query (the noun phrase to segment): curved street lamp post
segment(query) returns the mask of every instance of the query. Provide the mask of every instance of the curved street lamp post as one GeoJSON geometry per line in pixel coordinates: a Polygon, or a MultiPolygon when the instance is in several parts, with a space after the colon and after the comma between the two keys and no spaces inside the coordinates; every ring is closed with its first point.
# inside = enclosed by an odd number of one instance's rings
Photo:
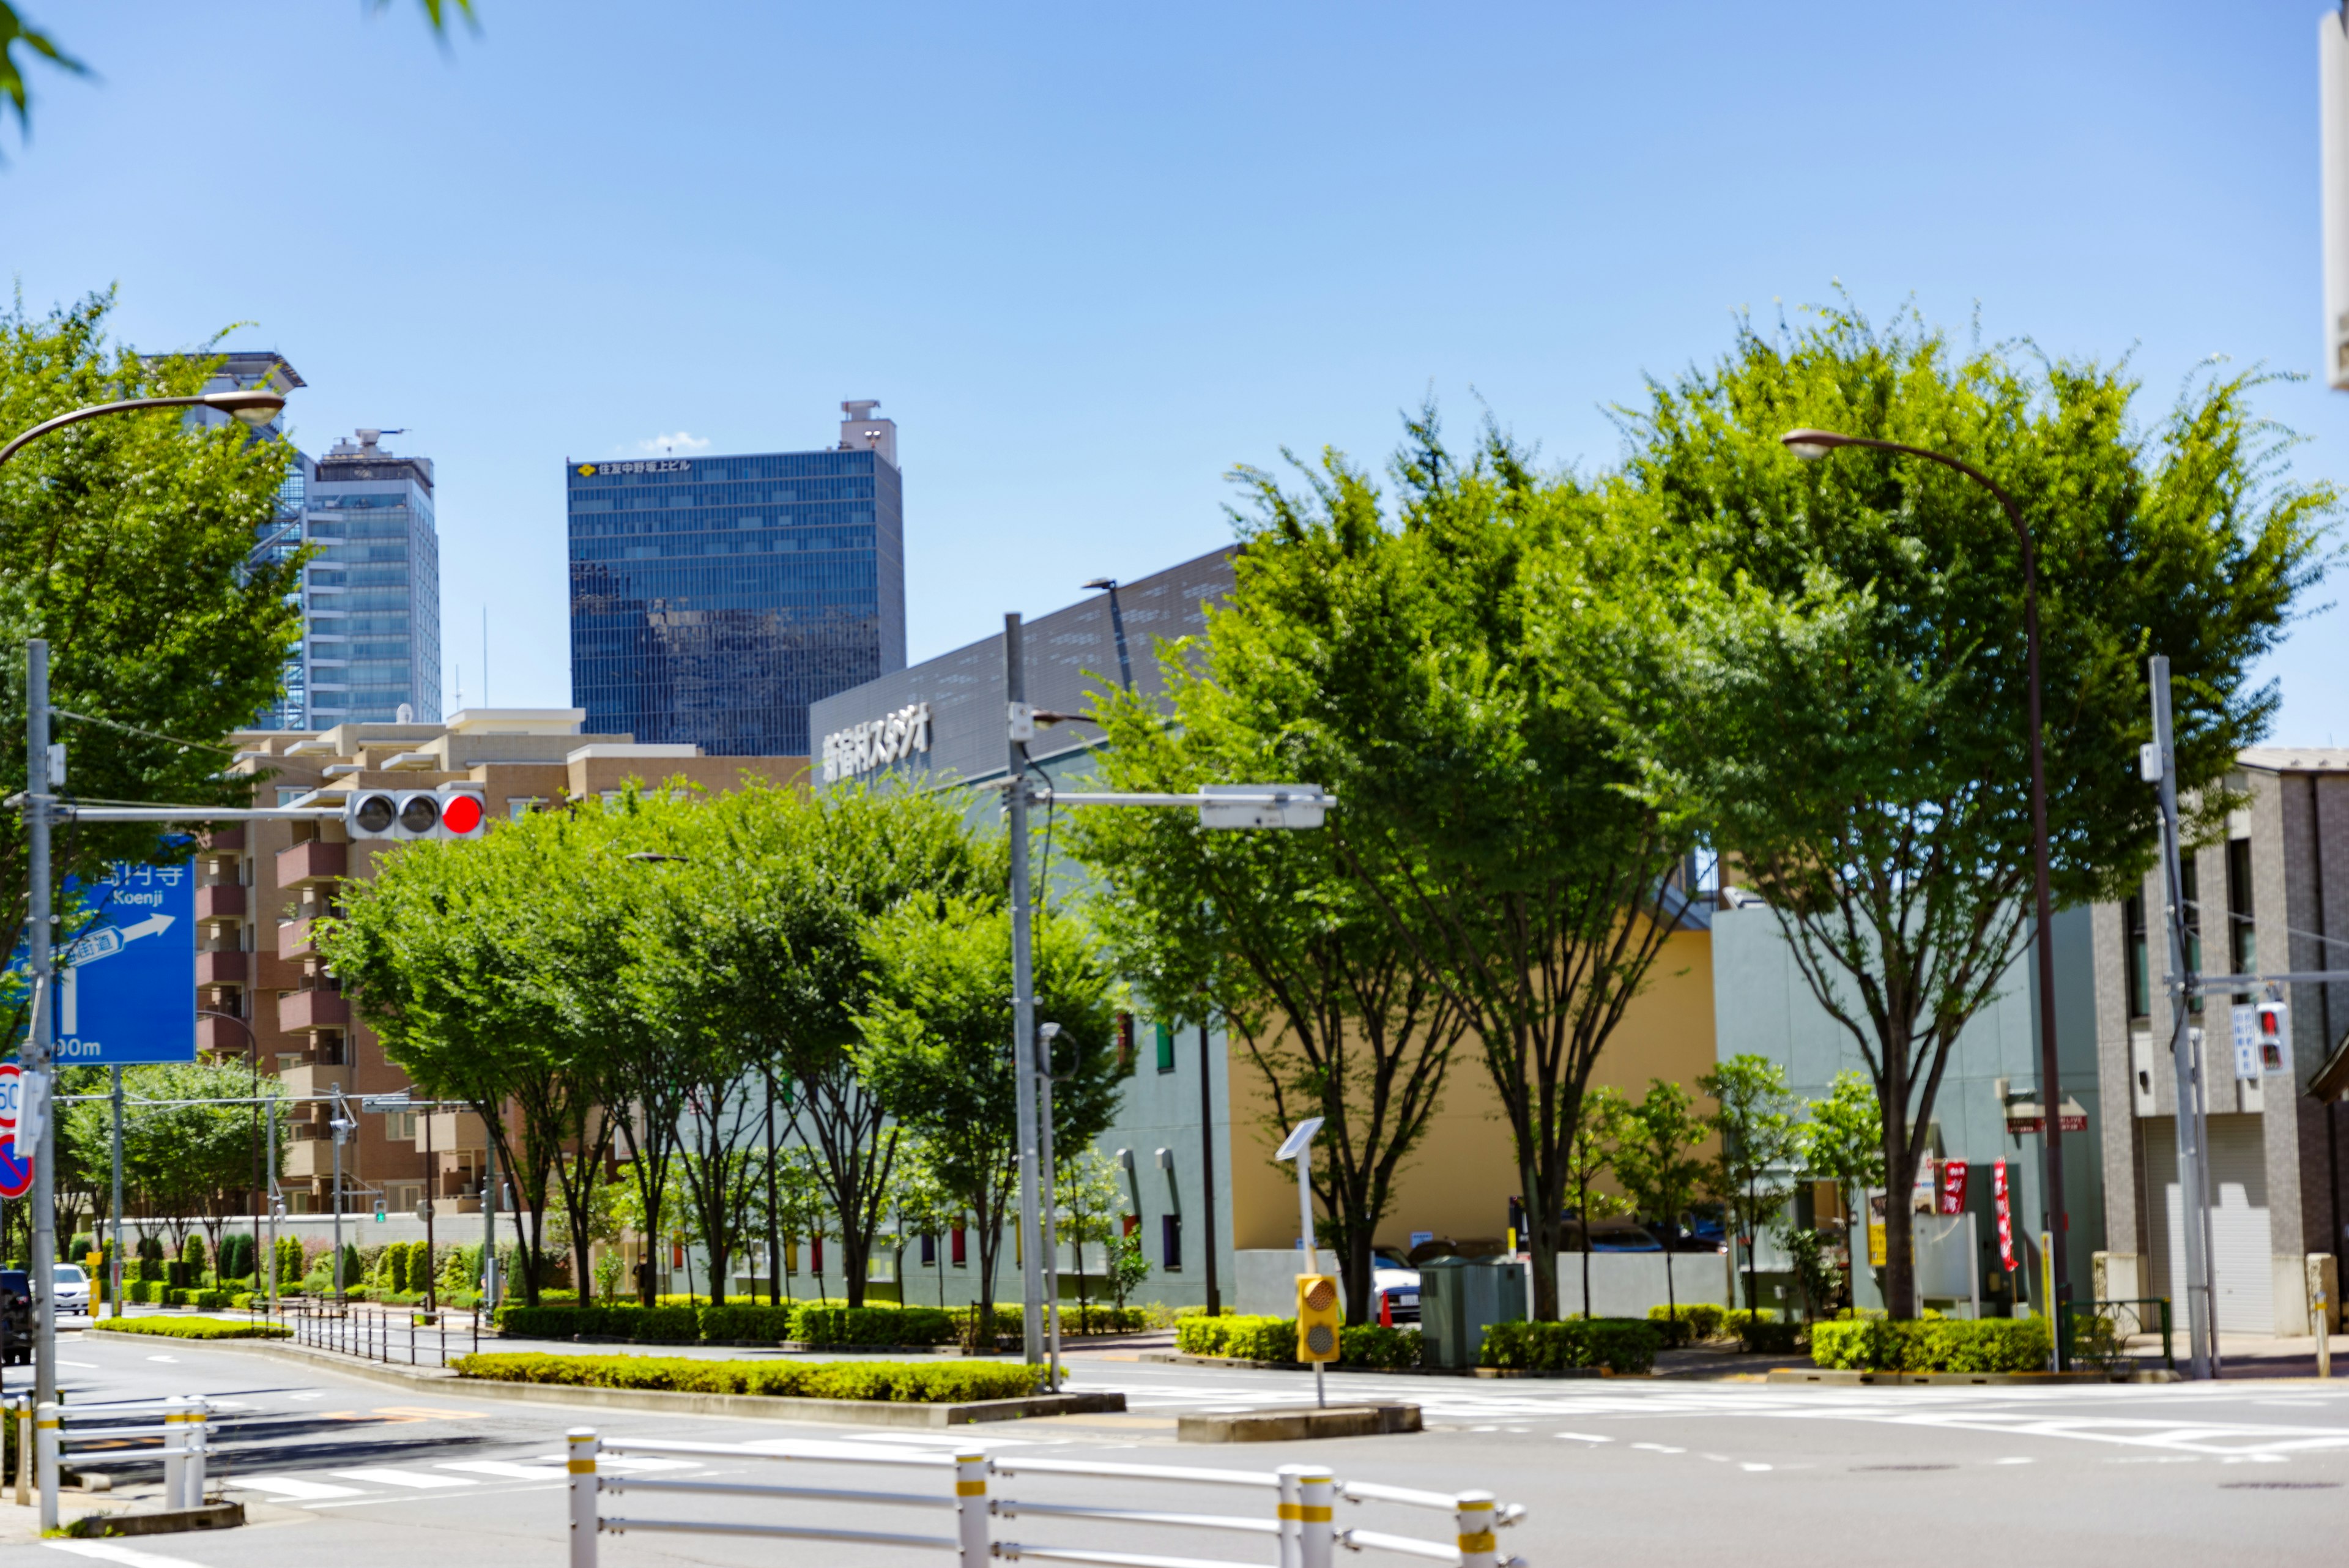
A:
{"type": "Polygon", "coordinates": [[[1796,458],[1814,462],[1842,448],[1859,447],[1920,458],[1949,468],[1987,489],[2000,503],[2019,541],[2023,561],[2036,952],[2043,1117],[2043,1185],[2048,1216],[2054,1298],[2047,1303],[2057,1370],[2064,1370],[2062,1325],[2071,1300],[2066,1252],[2067,1225],[2061,1150],[2061,1094],[2053,971],[2051,871],[2042,719],[2043,695],[2035,545],[2028,526],[2013,497],[1983,472],[1956,457],[1924,448],[1806,427],[1787,431],[1778,439],[1796,458]]]}

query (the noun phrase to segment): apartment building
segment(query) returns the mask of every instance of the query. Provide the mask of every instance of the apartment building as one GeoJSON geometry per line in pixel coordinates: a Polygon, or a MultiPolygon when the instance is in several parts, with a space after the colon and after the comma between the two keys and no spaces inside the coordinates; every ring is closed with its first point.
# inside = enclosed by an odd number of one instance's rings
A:
{"type": "MultiPolygon", "coordinates": [[[[295,1099],[283,1129],[284,1189],[289,1213],[319,1212],[333,1207],[332,1106],[307,1096],[390,1095],[410,1086],[325,970],[313,940],[315,920],[334,909],[343,883],[370,877],[381,857],[400,852],[397,842],[351,840],[337,819],[257,821],[212,830],[195,853],[199,1050],[277,1077],[295,1099]]],[[[805,775],[802,757],[709,757],[694,743],[638,743],[626,734],[583,734],[584,710],[472,710],[435,723],[347,723],[325,730],[240,732],[232,771],[253,779],[254,805],[338,805],[353,789],[471,784],[482,791],[492,825],[540,807],[617,791],[631,779],[656,782],[680,777],[714,793],[738,788],[746,778],[788,785],[805,775]]],[[[429,1193],[444,1213],[479,1210],[486,1138],[477,1116],[363,1114],[342,1158],[346,1211],[407,1210],[429,1193]]]]}

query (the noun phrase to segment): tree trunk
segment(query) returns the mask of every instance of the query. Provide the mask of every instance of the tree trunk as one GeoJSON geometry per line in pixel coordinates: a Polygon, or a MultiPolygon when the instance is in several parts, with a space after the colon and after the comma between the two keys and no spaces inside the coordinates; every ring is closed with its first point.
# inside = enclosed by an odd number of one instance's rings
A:
{"type": "Polygon", "coordinates": [[[1582,1245],[1580,1261],[1581,1297],[1580,1315],[1587,1319],[1592,1316],[1590,1293],[1591,1242],[1588,1176],[1578,1186],[1578,1222],[1582,1231],[1582,1245]]]}
{"type": "Polygon", "coordinates": [[[1371,1237],[1367,1231],[1358,1230],[1348,1237],[1339,1262],[1347,1306],[1347,1324],[1356,1325],[1377,1322],[1372,1304],[1374,1279],[1371,1237]]]}
{"type": "Polygon", "coordinates": [[[863,1229],[854,1220],[846,1220],[843,1223],[842,1259],[847,1303],[852,1308],[860,1308],[865,1304],[872,1236],[856,1234],[863,1229]]]}
{"type": "MultiPolygon", "coordinates": [[[[1556,1322],[1561,1316],[1556,1262],[1560,1247],[1562,1222],[1556,1195],[1544,1196],[1532,1166],[1520,1164],[1520,1186],[1524,1198],[1526,1247],[1531,1255],[1532,1284],[1529,1317],[1535,1322],[1556,1322]]],[[[1587,1262],[1585,1268],[1585,1314],[1588,1313],[1587,1262]]],[[[1588,1243],[1588,1220],[1583,1221],[1588,1243]]]]}

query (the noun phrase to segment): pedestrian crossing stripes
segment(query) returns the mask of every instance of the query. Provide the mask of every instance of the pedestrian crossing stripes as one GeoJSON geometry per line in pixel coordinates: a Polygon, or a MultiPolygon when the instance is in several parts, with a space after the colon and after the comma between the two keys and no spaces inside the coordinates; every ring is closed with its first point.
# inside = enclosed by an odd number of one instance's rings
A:
{"type": "MultiPolygon", "coordinates": [[[[563,1454],[549,1454],[517,1459],[441,1460],[410,1465],[373,1465],[295,1473],[232,1474],[226,1485],[295,1507],[317,1504],[343,1505],[357,1501],[452,1492],[499,1482],[562,1483],[567,1473],[563,1454]]],[[[699,1460],[605,1455],[600,1467],[613,1472],[645,1473],[703,1469],[699,1460]]]]}

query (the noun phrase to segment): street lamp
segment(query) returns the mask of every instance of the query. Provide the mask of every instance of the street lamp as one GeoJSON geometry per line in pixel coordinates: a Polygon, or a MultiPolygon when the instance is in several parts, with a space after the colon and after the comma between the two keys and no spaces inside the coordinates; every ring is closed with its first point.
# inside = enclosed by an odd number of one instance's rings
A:
{"type": "MultiPolygon", "coordinates": [[[[48,647],[45,638],[27,641],[27,780],[23,804],[28,826],[27,971],[33,988],[31,1017],[20,1060],[27,1079],[18,1131],[31,1125],[36,1144],[30,1278],[36,1282],[36,1402],[48,1405],[57,1398],[54,1297],[56,1257],[55,1209],[56,1131],[52,1106],[55,1070],[52,1051],[54,968],[52,953],[51,819],[48,711],[48,647]]],[[[283,395],[264,389],[249,389],[185,396],[130,399],[80,408],[37,424],[0,447],[0,466],[33,441],[57,430],[103,415],[175,408],[211,407],[254,426],[264,423],[285,406],[283,395]]]]}
{"type": "Polygon", "coordinates": [[[1942,465],[1981,484],[1999,501],[2019,541],[2023,561],[2038,992],[2043,1101],[2050,1109],[2043,1123],[2043,1180],[2049,1216],[2055,1299],[2047,1304],[2058,1370],[2064,1369],[2063,1324],[2071,1296],[2066,1253],[2067,1225],[2061,1153],[2061,1119],[2054,1110],[2061,1101],[2052,938],[2052,898],[2042,715],[2043,695],[2035,544],[2019,506],[2007,492],[1981,471],[1953,456],[1917,446],[1802,427],[1782,434],[1780,441],[1797,458],[1813,462],[1846,447],[1868,448],[1916,457],[1942,465]]]}
{"type": "Polygon", "coordinates": [[[1133,688],[1133,679],[1126,636],[1117,591],[1119,584],[1116,578],[1104,576],[1090,580],[1081,586],[1083,589],[1107,592],[1113,639],[1119,663],[1122,688],[1130,693],[1133,688]]]}

